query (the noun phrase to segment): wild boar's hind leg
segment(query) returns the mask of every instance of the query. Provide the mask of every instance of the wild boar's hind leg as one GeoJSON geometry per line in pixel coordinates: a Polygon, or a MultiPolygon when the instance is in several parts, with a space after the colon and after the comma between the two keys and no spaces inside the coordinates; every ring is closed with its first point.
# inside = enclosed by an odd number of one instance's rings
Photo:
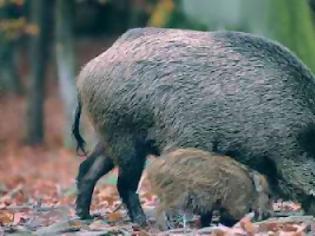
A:
{"type": "Polygon", "coordinates": [[[79,171],[77,178],[77,185],[78,193],[76,201],[76,212],[78,216],[82,219],[86,219],[91,218],[89,213],[93,191],[96,183],[99,179],[113,169],[114,165],[110,157],[104,153],[105,150],[103,145],[98,143],[91,154],[80,164],[79,171]]]}
{"type": "Polygon", "coordinates": [[[130,217],[132,222],[136,223],[142,226],[146,225],[146,218],[140,203],[139,197],[137,193],[138,184],[142,174],[146,157],[145,152],[140,152],[136,151],[136,152],[125,158],[123,158],[124,162],[119,165],[119,173],[117,186],[119,194],[123,202],[126,206],[130,217]]]}

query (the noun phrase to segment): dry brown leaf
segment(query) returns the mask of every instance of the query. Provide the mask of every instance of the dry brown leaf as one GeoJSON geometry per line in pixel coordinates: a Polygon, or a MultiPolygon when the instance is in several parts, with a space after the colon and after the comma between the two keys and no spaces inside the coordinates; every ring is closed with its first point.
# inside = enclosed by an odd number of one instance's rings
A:
{"type": "Polygon", "coordinates": [[[10,211],[6,210],[0,210],[0,225],[6,225],[12,223],[14,219],[14,213],[10,211]]]}
{"type": "Polygon", "coordinates": [[[100,199],[107,198],[105,199],[112,198],[117,198],[117,190],[115,186],[107,185],[103,186],[102,187],[97,189],[96,191],[96,195],[98,199],[100,199]]]}
{"type": "Polygon", "coordinates": [[[2,210],[6,209],[8,205],[5,203],[4,202],[0,202],[0,210],[2,210]]]}
{"type": "Polygon", "coordinates": [[[275,232],[279,230],[279,226],[278,224],[274,222],[269,222],[271,223],[261,224],[259,227],[260,231],[268,231],[275,232]]]}
{"type": "Polygon", "coordinates": [[[248,217],[243,217],[245,218],[241,219],[240,224],[241,228],[250,236],[254,236],[256,231],[256,227],[255,226],[248,217]]]}
{"type": "Polygon", "coordinates": [[[104,201],[107,202],[107,206],[113,206],[116,201],[116,197],[112,196],[104,196],[100,198],[100,201],[104,201]]]}
{"type": "Polygon", "coordinates": [[[225,236],[226,235],[226,231],[224,231],[220,229],[217,229],[213,231],[212,235],[215,236],[225,236]]]}
{"type": "Polygon", "coordinates": [[[14,214],[13,224],[16,225],[21,224],[19,223],[24,223],[29,217],[24,213],[22,212],[18,212],[14,214]]]}
{"type": "Polygon", "coordinates": [[[282,201],[278,200],[280,201],[275,202],[273,205],[274,210],[277,211],[297,211],[301,210],[301,205],[298,203],[290,201],[282,201]]]}
{"type": "Polygon", "coordinates": [[[123,219],[123,215],[119,212],[111,212],[113,213],[109,213],[107,216],[108,221],[113,222],[119,221],[123,219]]]}
{"type": "Polygon", "coordinates": [[[287,232],[281,231],[276,235],[279,236],[305,236],[305,233],[301,232],[287,232]]]}
{"type": "Polygon", "coordinates": [[[292,232],[290,231],[296,232],[298,229],[298,225],[294,224],[283,224],[281,228],[282,228],[283,231],[288,232],[292,232]]]}
{"type": "Polygon", "coordinates": [[[137,230],[132,233],[133,236],[149,236],[152,235],[147,232],[141,229],[139,230],[137,230]]]}
{"type": "Polygon", "coordinates": [[[291,235],[293,236],[303,236],[307,235],[303,232],[296,232],[291,235]]]}

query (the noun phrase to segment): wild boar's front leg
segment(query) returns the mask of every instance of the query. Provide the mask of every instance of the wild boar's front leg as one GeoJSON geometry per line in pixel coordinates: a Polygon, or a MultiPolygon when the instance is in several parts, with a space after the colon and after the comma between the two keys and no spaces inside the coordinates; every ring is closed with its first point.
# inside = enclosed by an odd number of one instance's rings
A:
{"type": "Polygon", "coordinates": [[[301,203],[305,213],[311,215],[315,216],[315,162],[312,157],[303,157],[299,156],[299,162],[289,159],[288,158],[277,162],[280,174],[282,178],[279,182],[281,189],[287,191],[286,197],[288,196],[301,203]]]}
{"type": "Polygon", "coordinates": [[[130,217],[132,222],[139,224],[141,226],[146,226],[146,218],[144,214],[143,210],[141,206],[138,194],[136,193],[138,186],[139,181],[141,177],[143,171],[145,160],[145,155],[146,154],[142,153],[138,155],[135,154],[123,159],[124,161],[119,166],[119,172],[118,181],[117,185],[118,191],[123,202],[126,206],[128,210],[128,213],[130,217]]]}
{"type": "Polygon", "coordinates": [[[201,227],[206,227],[210,226],[212,219],[212,211],[208,212],[207,212],[200,215],[200,221],[201,227]]]}
{"type": "Polygon", "coordinates": [[[78,193],[76,201],[76,214],[82,219],[86,219],[91,218],[90,213],[89,214],[93,191],[96,183],[99,179],[113,169],[114,165],[112,160],[105,154],[105,150],[103,144],[97,144],[92,153],[88,155],[87,159],[80,164],[79,171],[77,178],[77,187],[78,193]]]}

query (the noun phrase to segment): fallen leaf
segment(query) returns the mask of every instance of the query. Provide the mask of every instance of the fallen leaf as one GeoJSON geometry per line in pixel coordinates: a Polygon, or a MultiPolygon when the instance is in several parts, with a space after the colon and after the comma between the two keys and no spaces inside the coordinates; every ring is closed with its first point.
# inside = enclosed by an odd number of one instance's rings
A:
{"type": "Polygon", "coordinates": [[[6,210],[0,210],[0,225],[6,225],[12,223],[14,219],[14,215],[13,212],[6,210]]]}
{"type": "Polygon", "coordinates": [[[283,231],[288,232],[292,232],[290,231],[296,232],[298,228],[298,226],[294,224],[283,224],[281,228],[282,228],[283,231]]]}
{"type": "Polygon", "coordinates": [[[132,233],[133,236],[149,236],[152,234],[150,234],[144,230],[142,229],[138,230],[137,230],[132,233]]]}
{"type": "Polygon", "coordinates": [[[119,212],[112,212],[108,214],[107,217],[108,221],[113,222],[119,221],[123,219],[123,215],[119,212]]]}
{"type": "Polygon", "coordinates": [[[215,236],[225,236],[226,235],[226,231],[219,229],[217,229],[213,231],[212,235],[215,236]]]}
{"type": "Polygon", "coordinates": [[[250,236],[254,236],[256,231],[256,227],[255,226],[250,220],[248,217],[243,217],[245,218],[241,219],[240,224],[241,228],[250,236]]]}
{"type": "Polygon", "coordinates": [[[16,225],[21,223],[25,223],[25,222],[28,218],[28,217],[25,213],[19,212],[18,212],[14,214],[13,224],[16,225]]]}
{"type": "Polygon", "coordinates": [[[261,228],[264,228],[269,231],[278,231],[279,229],[279,224],[274,222],[270,222],[272,223],[268,223],[261,226],[261,228]]]}
{"type": "Polygon", "coordinates": [[[116,201],[116,197],[112,196],[102,196],[101,198],[100,196],[100,201],[104,201],[107,202],[107,206],[113,206],[113,205],[116,201]]]}

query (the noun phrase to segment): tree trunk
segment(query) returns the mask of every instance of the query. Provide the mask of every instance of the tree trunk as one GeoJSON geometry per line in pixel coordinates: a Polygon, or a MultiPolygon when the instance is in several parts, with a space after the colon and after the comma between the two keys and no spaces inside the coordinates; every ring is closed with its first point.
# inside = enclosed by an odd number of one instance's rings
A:
{"type": "Polygon", "coordinates": [[[22,86],[18,75],[16,66],[15,61],[15,44],[14,46],[12,42],[5,42],[0,50],[0,62],[1,66],[0,75],[1,80],[0,87],[0,91],[7,92],[13,92],[13,93],[21,95],[22,93],[22,86]]]}
{"type": "Polygon", "coordinates": [[[63,101],[65,113],[65,129],[64,142],[67,147],[74,146],[71,138],[71,127],[74,111],[76,104],[76,92],[74,78],[75,80],[75,65],[73,43],[73,28],[74,10],[74,6],[75,2],[72,0],[57,0],[56,5],[55,20],[56,18],[56,55],[59,84],[60,93],[63,101]]]}
{"type": "Polygon", "coordinates": [[[314,13],[315,11],[315,0],[309,0],[309,3],[311,8],[314,13]]]}
{"type": "MultiPolygon", "coordinates": [[[[15,57],[16,47],[16,39],[9,39],[7,36],[8,30],[3,30],[3,28],[0,32],[0,66],[1,64],[0,71],[0,92],[13,92],[17,94],[22,94],[22,86],[18,76],[16,65],[15,57]]],[[[0,20],[9,21],[13,22],[17,18],[13,18],[10,14],[10,10],[8,6],[10,4],[6,0],[1,7],[0,5],[0,20]]]]}
{"type": "Polygon", "coordinates": [[[49,17],[48,10],[50,9],[46,1],[40,0],[32,0],[30,3],[30,22],[38,27],[38,33],[30,38],[30,49],[29,53],[30,59],[30,68],[31,66],[27,102],[27,121],[26,125],[27,129],[26,140],[28,144],[42,144],[44,137],[44,112],[43,105],[44,103],[45,75],[48,53],[49,42],[48,38],[49,34],[49,17]]]}
{"type": "Polygon", "coordinates": [[[315,52],[315,34],[310,9],[306,0],[268,0],[268,11],[266,34],[272,38],[277,40],[285,45],[293,51],[315,72],[315,62],[314,58],[315,52]]]}

